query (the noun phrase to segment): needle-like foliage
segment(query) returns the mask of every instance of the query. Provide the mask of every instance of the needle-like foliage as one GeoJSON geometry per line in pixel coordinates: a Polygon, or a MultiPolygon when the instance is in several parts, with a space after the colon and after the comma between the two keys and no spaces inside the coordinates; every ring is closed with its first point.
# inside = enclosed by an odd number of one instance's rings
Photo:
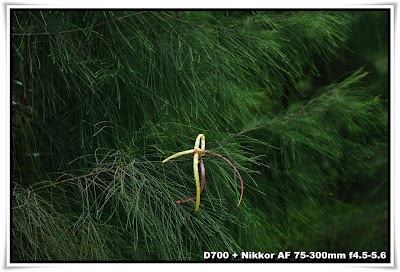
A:
{"type": "MultiPolygon", "coordinates": [[[[379,251],[387,249],[387,232],[381,230],[378,224],[386,226],[387,210],[387,175],[382,174],[387,164],[386,134],[387,109],[379,94],[387,92],[387,85],[377,84],[388,79],[382,64],[369,66],[374,60],[387,58],[387,51],[364,59],[356,42],[350,38],[364,20],[374,16],[384,32],[386,12],[316,11],[127,11],[15,10],[11,11],[12,41],[12,126],[11,241],[12,261],[75,261],[202,260],[203,251],[249,251],[318,250],[321,243],[331,250],[379,250],[370,245],[380,238],[379,251]],[[245,185],[242,205],[236,207],[241,185],[229,164],[205,153],[206,179],[199,212],[194,212],[194,202],[177,205],[175,201],[192,197],[195,193],[191,157],[162,164],[163,159],[179,151],[193,149],[193,140],[200,132],[207,136],[207,148],[230,159],[242,174],[245,185]],[[359,228],[350,221],[366,218],[360,194],[377,203],[374,215],[379,221],[368,220],[372,228],[361,227],[368,236],[358,245],[335,242],[332,237],[343,236],[348,225],[352,234],[359,228]],[[357,66],[345,66],[352,58],[358,60],[357,66]],[[368,181],[368,190],[356,186],[368,181]]],[[[388,37],[383,35],[371,44],[370,50],[380,49],[388,37]]]]}

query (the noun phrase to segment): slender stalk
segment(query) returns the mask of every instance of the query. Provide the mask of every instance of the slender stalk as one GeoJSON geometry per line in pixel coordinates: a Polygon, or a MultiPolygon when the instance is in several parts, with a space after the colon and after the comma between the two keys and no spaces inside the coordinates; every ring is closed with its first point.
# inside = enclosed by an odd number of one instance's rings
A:
{"type": "Polygon", "coordinates": [[[244,185],[242,178],[239,172],[235,166],[226,158],[219,154],[211,151],[205,150],[204,149],[204,153],[208,153],[221,158],[223,159],[227,162],[233,167],[239,178],[241,183],[241,192],[239,201],[237,206],[238,208],[242,200],[243,195],[244,185]]]}
{"type": "Polygon", "coordinates": [[[194,151],[194,149],[190,149],[192,150],[188,150],[180,152],[174,154],[162,161],[162,163],[168,162],[167,161],[183,155],[190,154],[192,154],[194,151]]]}

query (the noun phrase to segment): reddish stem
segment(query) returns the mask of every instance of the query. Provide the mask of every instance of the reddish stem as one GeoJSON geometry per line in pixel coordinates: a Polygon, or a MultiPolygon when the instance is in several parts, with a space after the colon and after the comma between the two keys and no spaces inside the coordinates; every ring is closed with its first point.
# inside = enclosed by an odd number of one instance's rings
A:
{"type": "Polygon", "coordinates": [[[228,159],[217,153],[211,152],[213,151],[204,150],[203,153],[209,153],[216,156],[221,158],[223,159],[233,167],[239,178],[241,183],[241,193],[239,201],[237,207],[239,206],[242,200],[243,194],[244,184],[241,176],[238,170],[237,169],[228,159]]]}
{"type": "MultiPolygon", "coordinates": [[[[226,158],[219,154],[208,150],[205,150],[201,153],[209,153],[213,155],[223,159],[233,167],[239,178],[241,183],[241,192],[239,201],[237,207],[239,206],[242,200],[243,195],[244,185],[242,178],[239,172],[235,166],[226,158]]],[[[201,184],[200,193],[203,191],[205,183],[205,169],[204,164],[202,158],[202,156],[200,156],[201,175],[201,184]]],[[[177,204],[180,204],[184,203],[189,202],[196,199],[196,195],[195,197],[189,199],[176,201],[177,204]]],[[[195,153],[197,150],[194,151],[194,152],[195,153]]]]}

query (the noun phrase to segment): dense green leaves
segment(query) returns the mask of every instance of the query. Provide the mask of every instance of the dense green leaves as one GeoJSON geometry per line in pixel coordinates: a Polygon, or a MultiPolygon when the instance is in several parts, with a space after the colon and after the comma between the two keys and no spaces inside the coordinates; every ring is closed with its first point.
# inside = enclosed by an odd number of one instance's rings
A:
{"type": "Polygon", "coordinates": [[[362,22],[373,16],[379,20],[378,28],[386,32],[386,12],[279,11],[63,11],[13,10],[12,15],[12,81],[12,242],[13,261],[90,260],[201,260],[203,251],[247,251],[317,250],[321,244],[329,250],[387,250],[387,233],[380,229],[387,227],[387,174],[387,110],[380,96],[387,97],[387,72],[381,64],[387,56],[387,36],[381,35],[364,51],[352,37],[362,22]],[[231,167],[222,160],[206,154],[203,159],[206,165],[206,181],[199,212],[193,213],[193,203],[178,205],[174,201],[192,197],[195,192],[190,156],[162,165],[161,160],[176,152],[193,148],[194,139],[200,132],[206,135],[208,149],[230,158],[242,173],[245,183],[243,203],[236,209],[241,186],[231,167]],[[358,231],[366,236],[363,242],[342,243],[335,238],[358,231]],[[354,225],[352,219],[367,220],[369,211],[378,219],[368,221],[370,227],[354,225]],[[371,244],[376,238],[381,240],[376,249],[371,244]],[[357,59],[357,66],[350,62],[357,59]]]}

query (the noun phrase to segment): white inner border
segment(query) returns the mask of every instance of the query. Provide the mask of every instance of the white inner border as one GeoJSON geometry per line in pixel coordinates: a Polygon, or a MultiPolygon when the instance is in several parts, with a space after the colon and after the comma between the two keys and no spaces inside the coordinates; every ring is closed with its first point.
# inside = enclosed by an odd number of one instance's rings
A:
{"type": "MultiPolygon", "coordinates": [[[[157,269],[176,271],[176,268],[180,270],[203,271],[211,266],[221,269],[221,264],[182,263],[178,264],[165,263],[155,264],[145,263],[123,264],[115,264],[111,263],[103,264],[65,263],[56,264],[52,263],[37,264],[33,263],[10,263],[10,147],[10,39],[10,9],[27,8],[33,9],[48,8],[144,8],[219,8],[223,9],[234,8],[254,9],[259,8],[265,9],[280,8],[292,9],[299,8],[306,8],[315,9],[319,8],[350,9],[390,9],[391,18],[390,27],[391,36],[390,49],[390,113],[391,143],[390,158],[391,162],[390,181],[390,189],[391,201],[390,205],[391,251],[391,259],[389,264],[339,264],[298,264],[281,264],[277,263],[271,264],[245,264],[260,268],[274,268],[281,269],[285,267],[291,269],[295,268],[310,271],[319,271],[323,269],[327,271],[335,271],[339,268],[345,270],[354,271],[363,267],[394,267],[395,257],[397,262],[397,255],[394,248],[394,227],[400,224],[394,216],[395,190],[397,196],[399,189],[394,187],[395,166],[400,166],[395,161],[394,155],[398,149],[394,143],[396,132],[395,121],[398,116],[395,106],[398,99],[394,94],[395,62],[398,58],[394,51],[394,46],[400,41],[394,36],[396,23],[394,11],[397,1],[390,5],[376,5],[377,2],[386,3],[382,1],[355,1],[347,6],[348,1],[336,1],[335,5],[327,1],[322,2],[311,1],[294,1],[285,6],[285,1],[279,1],[261,4],[257,1],[248,1],[230,2],[226,1],[218,2],[209,0],[199,3],[187,1],[173,1],[157,2],[147,1],[140,3],[129,4],[118,1],[111,1],[114,3],[104,3],[94,2],[89,4],[76,0],[72,0],[67,4],[57,1],[45,1],[39,4],[21,5],[15,3],[3,4],[3,14],[6,13],[6,29],[5,33],[6,51],[6,66],[1,76],[6,84],[6,92],[1,93],[5,99],[0,100],[7,104],[2,109],[7,111],[2,116],[6,129],[6,134],[5,161],[2,165],[3,173],[7,173],[5,182],[6,206],[1,208],[7,214],[6,221],[0,226],[6,228],[7,238],[1,237],[6,247],[4,268],[9,267],[41,267],[50,269],[56,267],[60,270],[70,271],[70,269],[112,269],[115,265],[119,269],[130,270],[134,267],[148,269],[149,265],[157,269]]],[[[243,264],[225,264],[232,270],[243,271],[243,264]]]]}

